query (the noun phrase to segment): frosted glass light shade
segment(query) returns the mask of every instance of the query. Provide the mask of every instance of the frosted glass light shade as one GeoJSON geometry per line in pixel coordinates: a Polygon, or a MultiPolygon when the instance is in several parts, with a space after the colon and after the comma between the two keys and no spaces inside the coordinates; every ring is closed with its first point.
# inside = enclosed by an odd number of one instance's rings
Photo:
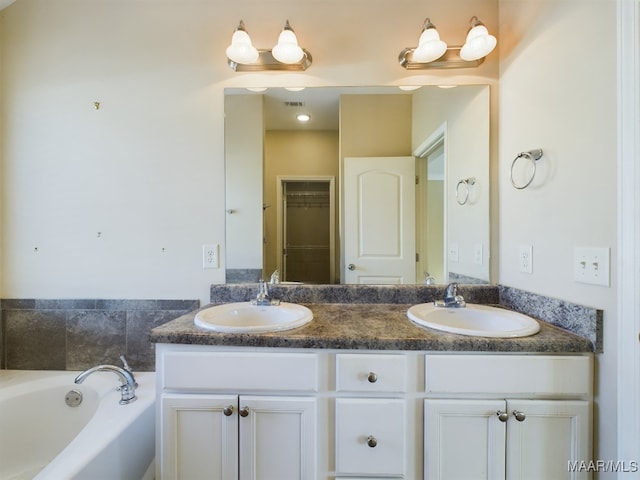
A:
{"type": "Polygon", "coordinates": [[[477,60],[486,56],[495,48],[497,41],[495,37],[489,34],[487,29],[482,23],[477,25],[473,26],[467,35],[466,41],[460,51],[460,56],[463,60],[468,61],[477,60]]]}
{"type": "Polygon", "coordinates": [[[258,50],[254,47],[248,34],[243,28],[239,27],[233,33],[231,44],[227,47],[226,52],[227,57],[234,62],[241,64],[249,64],[254,63],[258,60],[259,54],[258,50]]]}
{"type": "Polygon", "coordinates": [[[445,52],[447,48],[447,44],[441,40],[435,27],[429,23],[430,26],[427,26],[422,33],[419,40],[418,46],[414,51],[412,55],[413,61],[421,63],[429,63],[441,57],[445,52]]]}
{"type": "Polygon", "coordinates": [[[272,52],[273,57],[279,62],[287,64],[293,64],[298,62],[304,57],[304,51],[298,44],[297,38],[290,26],[288,20],[279,36],[278,43],[273,47],[272,52]]]}

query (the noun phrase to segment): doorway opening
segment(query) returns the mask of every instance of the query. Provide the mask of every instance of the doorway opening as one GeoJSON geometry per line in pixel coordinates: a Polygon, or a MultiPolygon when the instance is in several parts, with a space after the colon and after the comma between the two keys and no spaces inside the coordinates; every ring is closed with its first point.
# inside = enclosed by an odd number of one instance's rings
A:
{"type": "Polygon", "coordinates": [[[335,274],[335,176],[307,177],[279,177],[277,186],[278,208],[277,218],[278,266],[281,281],[320,284],[334,283],[335,274]]]}
{"type": "Polygon", "coordinates": [[[431,276],[437,284],[448,283],[447,250],[447,237],[446,174],[447,167],[446,156],[446,123],[436,129],[414,152],[416,159],[416,174],[418,179],[416,193],[416,244],[418,253],[416,268],[416,282],[421,283],[431,276]]]}

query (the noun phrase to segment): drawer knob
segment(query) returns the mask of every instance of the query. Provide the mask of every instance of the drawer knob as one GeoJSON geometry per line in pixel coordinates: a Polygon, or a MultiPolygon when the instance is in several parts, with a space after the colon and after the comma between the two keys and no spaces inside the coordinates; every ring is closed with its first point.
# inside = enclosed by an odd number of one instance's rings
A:
{"type": "Polygon", "coordinates": [[[373,372],[369,372],[367,379],[369,383],[376,383],[378,378],[376,374],[373,372]]]}
{"type": "Polygon", "coordinates": [[[230,416],[232,415],[234,410],[234,406],[233,405],[229,405],[225,407],[224,406],[223,413],[226,416],[230,416]]]}
{"type": "Polygon", "coordinates": [[[249,408],[245,406],[246,407],[242,407],[239,411],[240,416],[243,417],[247,417],[249,414],[249,408]]]}
{"type": "Polygon", "coordinates": [[[516,410],[512,412],[516,420],[520,422],[523,422],[526,418],[525,414],[523,412],[516,410]]]}
{"type": "Polygon", "coordinates": [[[371,435],[367,437],[367,445],[372,448],[376,447],[377,445],[377,439],[373,436],[371,435]]]}
{"type": "Polygon", "coordinates": [[[507,422],[508,418],[508,413],[506,412],[501,411],[497,411],[496,414],[499,420],[504,423],[505,422],[507,422]]]}

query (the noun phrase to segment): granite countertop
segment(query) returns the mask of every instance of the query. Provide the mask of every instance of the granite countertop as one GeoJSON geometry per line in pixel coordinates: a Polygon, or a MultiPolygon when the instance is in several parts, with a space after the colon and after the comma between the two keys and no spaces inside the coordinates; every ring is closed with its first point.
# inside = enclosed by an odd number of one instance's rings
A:
{"type": "Polygon", "coordinates": [[[588,339],[541,321],[541,331],[533,336],[511,339],[465,336],[419,327],[410,322],[406,315],[409,304],[305,304],[314,314],[313,321],[299,328],[280,332],[252,334],[218,333],[194,326],[195,311],[153,329],[149,339],[155,343],[257,347],[373,350],[453,351],[460,352],[526,352],[549,353],[581,353],[594,351],[592,343],[588,339]]]}

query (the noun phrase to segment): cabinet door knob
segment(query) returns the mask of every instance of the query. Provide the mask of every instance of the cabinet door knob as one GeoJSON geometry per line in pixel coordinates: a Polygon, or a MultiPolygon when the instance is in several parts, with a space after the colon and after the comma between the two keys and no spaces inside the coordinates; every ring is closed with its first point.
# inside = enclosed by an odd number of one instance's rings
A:
{"type": "Polygon", "coordinates": [[[247,417],[249,414],[249,408],[245,406],[246,407],[242,407],[239,411],[240,416],[243,417],[247,417]]]}
{"type": "Polygon", "coordinates": [[[507,422],[508,418],[508,414],[507,412],[497,411],[496,414],[498,418],[501,422],[507,422]]]}
{"type": "Polygon", "coordinates": [[[526,419],[526,417],[524,413],[520,411],[515,410],[514,412],[513,410],[513,415],[517,421],[522,422],[526,419]]]}
{"type": "Polygon", "coordinates": [[[367,445],[372,448],[376,447],[377,445],[377,439],[373,436],[371,435],[367,437],[367,445]]]}
{"type": "Polygon", "coordinates": [[[356,267],[355,265],[351,263],[350,265],[349,263],[347,267],[349,271],[354,271],[356,267]]]}
{"type": "Polygon", "coordinates": [[[225,407],[224,406],[223,413],[226,416],[230,416],[232,415],[234,410],[234,406],[233,405],[229,405],[225,407]]]}
{"type": "Polygon", "coordinates": [[[374,372],[369,372],[368,376],[367,377],[368,382],[373,383],[377,382],[378,377],[377,376],[374,372]]]}

